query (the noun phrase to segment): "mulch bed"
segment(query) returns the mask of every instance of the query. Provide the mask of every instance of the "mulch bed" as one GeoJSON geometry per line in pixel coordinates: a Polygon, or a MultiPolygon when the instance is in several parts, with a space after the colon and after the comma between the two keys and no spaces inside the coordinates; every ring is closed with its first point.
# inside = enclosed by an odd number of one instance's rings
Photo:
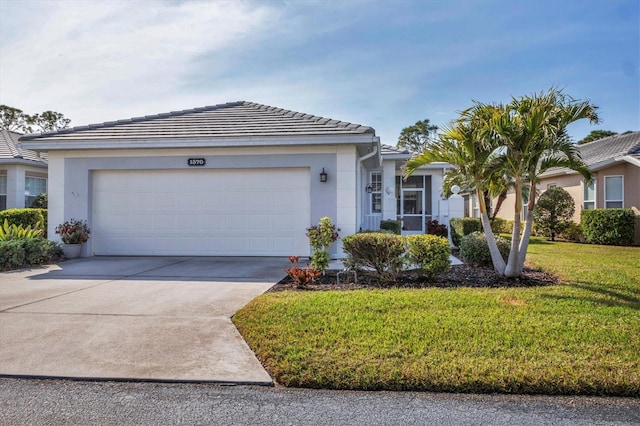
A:
{"type": "Polygon", "coordinates": [[[345,274],[341,273],[339,279],[339,285],[336,275],[337,271],[328,271],[325,275],[320,277],[313,283],[302,289],[296,287],[291,278],[287,276],[270,289],[269,292],[290,291],[347,290],[381,288],[419,288],[434,287],[445,288],[468,287],[484,287],[488,288],[503,287],[526,287],[555,285],[560,284],[560,280],[555,276],[545,272],[528,268],[524,269],[522,278],[516,279],[507,279],[496,274],[492,268],[463,265],[457,265],[451,267],[448,271],[437,275],[434,279],[430,280],[418,276],[416,272],[412,271],[407,272],[393,282],[385,283],[380,283],[374,273],[366,272],[358,272],[358,282],[354,282],[354,273],[345,274]]]}

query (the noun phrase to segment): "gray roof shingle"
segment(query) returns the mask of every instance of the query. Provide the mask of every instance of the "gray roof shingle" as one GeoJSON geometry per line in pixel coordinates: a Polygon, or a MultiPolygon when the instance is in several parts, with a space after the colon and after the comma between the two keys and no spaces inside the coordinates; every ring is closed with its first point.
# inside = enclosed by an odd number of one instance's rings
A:
{"type": "Polygon", "coordinates": [[[43,141],[114,140],[153,139],[175,139],[186,138],[193,139],[266,137],[277,136],[306,136],[375,134],[374,128],[297,112],[246,101],[240,101],[192,109],[76,127],[56,132],[22,136],[21,141],[39,140],[43,141]]]}
{"type": "Polygon", "coordinates": [[[579,150],[583,161],[590,166],[611,159],[627,155],[636,156],[640,156],[640,131],[633,132],[629,131],[621,134],[611,136],[590,142],[579,146],[579,150]]]}
{"type": "Polygon", "coordinates": [[[34,151],[21,148],[18,143],[18,140],[21,134],[5,130],[0,130],[0,160],[25,160],[43,164],[47,163],[46,154],[41,156],[34,151]]]}
{"type": "Polygon", "coordinates": [[[381,154],[384,155],[403,155],[410,156],[414,153],[405,148],[400,148],[400,147],[383,144],[381,146],[381,154]]]}

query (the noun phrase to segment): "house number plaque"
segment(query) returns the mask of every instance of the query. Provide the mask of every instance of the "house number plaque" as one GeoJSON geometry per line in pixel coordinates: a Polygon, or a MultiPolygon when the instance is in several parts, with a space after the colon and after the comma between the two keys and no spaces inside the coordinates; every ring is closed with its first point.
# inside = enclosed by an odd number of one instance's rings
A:
{"type": "Polygon", "coordinates": [[[187,163],[189,167],[190,166],[205,166],[206,162],[206,159],[204,158],[189,158],[187,163]]]}

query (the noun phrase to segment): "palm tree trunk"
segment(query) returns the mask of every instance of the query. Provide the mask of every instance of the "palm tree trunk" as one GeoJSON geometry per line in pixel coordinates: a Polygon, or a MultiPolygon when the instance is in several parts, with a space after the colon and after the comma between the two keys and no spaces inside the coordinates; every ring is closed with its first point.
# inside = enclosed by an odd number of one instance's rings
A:
{"type": "Polygon", "coordinates": [[[490,221],[486,209],[485,201],[481,190],[477,188],[477,193],[480,206],[481,219],[493,263],[494,269],[499,275],[504,275],[505,269],[505,263],[499,250],[490,225],[490,221]]]}
{"type": "Polygon", "coordinates": [[[516,178],[515,187],[514,226],[513,227],[510,251],[504,274],[505,277],[512,278],[518,277],[522,274],[518,270],[519,253],[520,245],[520,236],[521,224],[520,220],[522,205],[522,189],[520,181],[516,178]]]}
{"type": "Polygon", "coordinates": [[[525,227],[520,245],[520,251],[518,261],[519,270],[521,275],[523,270],[531,234],[533,223],[533,211],[535,207],[535,193],[530,195],[526,220],[525,227]]]}

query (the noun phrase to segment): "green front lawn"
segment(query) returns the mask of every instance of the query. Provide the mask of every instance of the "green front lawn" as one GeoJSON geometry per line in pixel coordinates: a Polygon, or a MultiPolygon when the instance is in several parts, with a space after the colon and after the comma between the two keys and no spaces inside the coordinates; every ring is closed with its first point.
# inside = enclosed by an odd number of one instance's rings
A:
{"type": "Polygon", "coordinates": [[[551,287],[480,289],[471,288],[445,289],[441,288],[269,293],[258,297],[234,316],[234,323],[278,383],[288,386],[347,389],[429,390],[433,391],[627,395],[640,397],[640,248],[583,245],[567,243],[548,243],[536,238],[529,250],[529,264],[557,274],[568,284],[551,287]]]}

